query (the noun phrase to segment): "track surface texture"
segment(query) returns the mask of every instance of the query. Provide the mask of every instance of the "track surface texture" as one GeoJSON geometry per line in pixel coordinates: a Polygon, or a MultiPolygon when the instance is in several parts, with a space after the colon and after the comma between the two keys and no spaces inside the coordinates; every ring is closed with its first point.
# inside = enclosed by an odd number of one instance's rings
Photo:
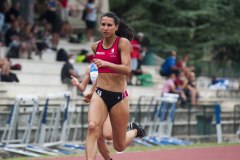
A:
{"type": "MultiPolygon", "coordinates": [[[[230,146],[208,147],[203,147],[189,148],[167,149],[158,150],[150,151],[132,152],[128,152],[118,153],[112,154],[113,160],[240,160],[240,145],[238,146],[230,146]]],[[[65,157],[47,158],[33,159],[36,160],[85,160],[84,156],[80,155],[82,156],[65,157]]],[[[97,160],[102,160],[103,158],[99,155],[98,154],[97,160]]]]}

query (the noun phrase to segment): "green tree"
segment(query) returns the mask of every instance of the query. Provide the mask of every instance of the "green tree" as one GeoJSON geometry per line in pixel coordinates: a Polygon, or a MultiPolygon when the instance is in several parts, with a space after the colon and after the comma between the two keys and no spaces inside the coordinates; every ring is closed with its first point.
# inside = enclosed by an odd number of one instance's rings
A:
{"type": "Polygon", "coordinates": [[[141,31],[145,33],[150,39],[151,44],[155,49],[157,54],[164,56],[163,51],[175,49],[181,54],[186,53],[190,53],[192,58],[198,60],[206,55],[210,58],[214,58],[220,60],[224,60],[229,59],[233,61],[240,61],[240,32],[239,28],[240,24],[240,9],[239,11],[240,1],[232,0],[156,0],[133,0],[129,1],[125,0],[117,1],[119,0],[110,0],[110,6],[112,11],[116,12],[119,16],[125,20],[134,28],[136,32],[141,31]]]}

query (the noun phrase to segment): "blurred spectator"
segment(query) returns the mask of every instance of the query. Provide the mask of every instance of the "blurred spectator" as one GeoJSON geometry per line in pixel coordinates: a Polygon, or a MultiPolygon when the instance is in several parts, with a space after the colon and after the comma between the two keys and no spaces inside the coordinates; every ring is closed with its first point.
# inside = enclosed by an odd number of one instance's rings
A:
{"type": "Polygon", "coordinates": [[[41,37],[41,32],[38,26],[39,25],[33,24],[31,28],[31,32],[30,30],[32,36],[31,37],[31,44],[33,48],[33,50],[35,50],[36,55],[39,55],[40,60],[42,57],[42,50],[44,50],[44,47],[41,48],[41,50],[38,46],[38,44],[37,44],[39,39],[38,39],[40,35],[41,37]]]}
{"type": "Polygon", "coordinates": [[[19,34],[19,22],[18,20],[14,20],[13,22],[12,20],[11,27],[6,31],[5,36],[5,45],[10,48],[9,49],[7,53],[7,57],[10,58],[19,58],[20,39],[19,34]]]}
{"type": "Polygon", "coordinates": [[[209,86],[210,89],[214,89],[219,90],[217,89],[224,90],[225,90],[229,88],[229,80],[227,79],[217,79],[217,77],[216,76],[212,76],[211,84],[209,86]]]}
{"type": "MultiPolygon", "coordinates": [[[[71,17],[78,17],[80,13],[80,9],[79,9],[78,5],[69,5],[68,9],[69,7],[69,11],[68,15],[71,17]]],[[[81,1],[78,2],[83,3],[81,1]]],[[[84,3],[83,5],[85,5],[84,3]]]]}
{"type": "Polygon", "coordinates": [[[135,39],[134,39],[130,42],[132,47],[131,54],[131,73],[128,78],[128,84],[131,85],[132,85],[132,78],[135,73],[136,71],[137,73],[138,67],[138,63],[139,59],[141,59],[140,49],[141,47],[137,40],[135,39]]]}
{"type": "Polygon", "coordinates": [[[15,43],[15,42],[19,41],[19,28],[20,30],[19,26],[19,22],[18,20],[14,20],[13,22],[12,20],[11,27],[6,31],[5,36],[5,45],[8,47],[10,47],[11,43],[15,43]]]}
{"type": "Polygon", "coordinates": [[[182,91],[184,92],[187,98],[187,100],[192,104],[190,105],[195,105],[197,104],[197,100],[198,94],[196,87],[191,84],[191,83],[185,75],[184,71],[182,71],[180,72],[178,77],[176,77],[175,84],[177,88],[177,90],[182,91]]]}
{"type": "Polygon", "coordinates": [[[197,103],[198,95],[199,97],[198,92],[196,86],[196,80],[195,73],[193,72],[189,72],[185,73],[185,74],[188,80],[188,84],[187,89],[188,89],[187,91],[189,92],[185,93],[190,97],[191,97],[191,103],[192,105],[196,105],[197,103]]]}
{"type": "Polygon", "coordinates": [[[45,13],[42,18],[43,18],[44,21],[50,24],[51,28],[52,38],[51,40],[52,46],[51,46],[54,51],[57,51],[58,44],[59,44],[61,28],[62,28],[62,22],[60,17],[58,13],[58,2],[55,0],[49,0],[47,4],[47,9],[45,13]]]}
{"type": "Polygon", "coordinates": [[[4,1],[2,0],[0,2],[0,34],[2,34],[2,31],[5,20],[5,12],[4,1]]]}
{"type": "Polygon", "coordinates": [[[177,88],[174,82],[176,79],[176,75],[173,73],[172,73],[166,78],[168,79],[164,82],[162,92],[162,96],[165,93],[174,93],[179,94],[180,98],[180,101],[178,101],[182,104],[184,104],[187,100],[187,98],[183,90],[177,89],[177,88]]]}
{"type": "Polygon", "coordinates": [[[86,24],[86,34],[87,40],[89,43],[92,39],[91,40],[93,33],[94,29],[95,29],[97,18],[97,9],[94,3],[96,1],[94,0],[88,0],[87,4],[85,6],[86,12],[86,16],[85,20],[86,24]]]}
{"type": "Polygon", "coordinates": [[[28,59],[32,59],[32,50],[34,49],[33,38],[34,38],[32,32],[31,33],[32,25],[29,23],[25,23],[24,27],[22,28],[21,28],[19,36],[20,37],[21,45],[19,52],[20,56],[20,57],[24,57],[24,54],[27,52],[28,59]]]}
{"type": "Polygon", "coordinates": [[[19,81],[15,73],[13,73],[10,71],[11,67],[11,64],[9,60],[5,58],[1,59],[0,60],[0,81],[5,82],[19,82],[19,81]]]}
{"type": "Polygon", "coordinates": [[[70,38],[73,31],[71,24],[68,22],[63,22],[61,30],[61,37],[64,38],[70,38]]]}
{"type": "Polygon", "coordinates": [[[71,53],[68,57],[67,61],[66,62],[63,66],[61,72],[61,79],[62,83],[67,84],[70,88],[71,86],[71,76],[78,77],[77,73],[74,69],[73,63],[74,65],[75,61],[73,53],[72,55],[71,53]]]}
{"type": "Polygon", "coordinates": [[[12,20],[11,27],[6,31],[5,38],[5,43],[8,48],[9,46],[9,49],[7,53],[7,57],[10,58],[22,58],[26,57],[25,54],[27,51],[27,58],[31,59],[32,48],[31,43],[31,36],[32,38],[31,31],[31,25],[22,21],[22,24],[20,25],[24,25],[24,27],[20,29],[19,26],[19,20],[14,20],[13,22],[12,20]]]}
{"type": "Polygon", "coordinates": [[[68,5],[68,0],[59,0],[61,7],[61,18],[62,22],[68,22],[68,13],[67,9],[68,5]]]}
{"type": "Polygon", "coordinates": [[[144,33],[140,32],[139,32],[136,37],[136,39],[140,45],[141,47],[139,49],[141,55],[141,59],[139,59],[138,68],[141,68],[141,66],[143,62],[145,56],[148,50],[149,45],[149,41],[148,40],[145,36],[144,33]]]}
{"type": "Polygon", "coordinates": [[[5,58],[1,58],[0,61],[0,71],[1,75],[8,75],[10,71],[10,62],[5,58]]]}
{"type": "Polygon", "coordinates": [[[20,3],[18,2],[14,2],[11,6],[9,10],[6,12],[5,16],[5,20],[6,30],[9,28],[11,23],[16,20],[19,19],[20,15],[20,3]]]}
{"type": "Polygon", "coordinates": [[[41,30],[40,31],[38,35],[38,39],[42,39],[48,46],[49,48],[49,44],[51,39],[51,25],[49,23],[45,23],[44,26],[45,27],[41,30]]]}
{"type": "Polygon", "coordinates": [[[189,55],[188,54],[184,54],[183,58],[177,62],[177,67],[180,68],[178,69],[183,71],[187,74],[188,72],[192,72],[196,69],[194,67],[190,66],[188,66],[189,55]]]}
{"type": "Polygon", "coordinates": [[[141,47],[140,43],[135,39],[134,39],[130,42],[132,47],[131,54],[132,64],[133,62],[132,66],[133,70],[136,70],[138,66],[138,59],[141,59],[141,55],[140,51],[141,47]]]}
{"type": "MultiPolygon", "coordinates": [[[[139,70],[141,69],[142,61],[142,52],[144,52],[146,51],[143,51],[143,47],[142,47],[141,43],[140,43],[144,35],[142,34],[144,33],[138,33],[132,41],[131,40],[132,50],[131,57],[133,57],[137,59],[137,62],[134,63],[138,63],[134,65],[136,65],[136,71],[137,69],[139,70]]],[[[144,54],[145,57],[145,53],[144,54]]]]}
{"type": "Polygon", "coordinates": [[[0,10],[0,42],[3,42],[3,31],[4,19],[5,17],[3,13],[2,14],[0,10]]]}
{"type": "Polygon", "coordinates": [[[196,88],[196,77],[194,72],[188,72],[184,74],[186,75],[184,76],[186,76],[188,80],[188,84],[196,88]]]}
{"type": "Polygon", "coordinates": [[[197,104],[198,98],[199,96],[196,86],[194,86],[190,84],[188,84],[186,92],[186,96],[190,98],[191,105],[193,106],[197,104]]]}
{"type": "Polygon", "coordinates": [[[31,39],[32,43],[31,41],[34,51],[35,49],[36,55],[39,55],[39,58],[42,59],[42,52],[46,49],[48,48],[50,33],[50,25],[46,23],[44,26],[44,27],[41,31],[40,28],[39,29],[38,25],[34,24],[31,29],[32,37],[32,41],[31,39]]]}
{"type": "Polygon", "coordinates": [[[188,81],[188,80],[183,71],[182,71],[178,74],[180,75],[176,77],[175,82],[175,83],[177,90],[181,91],[185,91],[187,89],[188,81]]]}
{"type": "Polygon", "coordinates": [[[7,12],[9,8],[8,1],[6,0],[1,0],[0,3],[0,36],[4,36],[3,35],[9,27],[11,25],[8,25],[8,28],[5,21],[6,17],[6,12],[7,12]]]}
{"type": "Polygon", "coordinates": [[[176,60],[177,52],[175,51],[171,51],[170,55],[171,54],[167,59],[166,57],[166,59],[161,66],[160,72],[161,76],[168,76],[173,73],[175,73],[177,76],[179,72],[179,70],[176,65],[176,60]]]}

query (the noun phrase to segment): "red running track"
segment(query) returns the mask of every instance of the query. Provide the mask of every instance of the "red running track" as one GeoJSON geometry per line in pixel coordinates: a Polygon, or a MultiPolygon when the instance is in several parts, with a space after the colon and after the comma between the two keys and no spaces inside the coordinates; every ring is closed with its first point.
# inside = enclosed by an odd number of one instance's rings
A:
{"type": "MultiPolygon", "coordinates": [[[[191,148],[166,149],[152,151],[136,152],[121,153],[113,154],[112,156],[114,160],[240,160],[240,144],[239,146],[235,146],[215,147],[191,148]]],[[[49,158],[39,159],[42,160],[85,160],[84,156],[75,156],[73,157],[49,158]]],[[[98,160],[102,160],[102,159],[99,155],[97,159],[98,160]]],[[[38,159],[33,159],[36,160],[40,160],[38,159]]]]}

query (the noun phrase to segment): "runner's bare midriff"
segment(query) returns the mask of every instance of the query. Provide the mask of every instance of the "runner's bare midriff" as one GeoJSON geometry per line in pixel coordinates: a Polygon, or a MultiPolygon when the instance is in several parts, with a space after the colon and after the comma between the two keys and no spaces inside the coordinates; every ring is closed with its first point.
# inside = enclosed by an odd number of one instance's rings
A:
{"type": "Polygon", "coordinates": [[[97,82],[97,86],[103,89],[115,92],[124,92],[126,89],[126,75],[121,74],[117,73],[99,73],[98,75],[97,82]]]}

